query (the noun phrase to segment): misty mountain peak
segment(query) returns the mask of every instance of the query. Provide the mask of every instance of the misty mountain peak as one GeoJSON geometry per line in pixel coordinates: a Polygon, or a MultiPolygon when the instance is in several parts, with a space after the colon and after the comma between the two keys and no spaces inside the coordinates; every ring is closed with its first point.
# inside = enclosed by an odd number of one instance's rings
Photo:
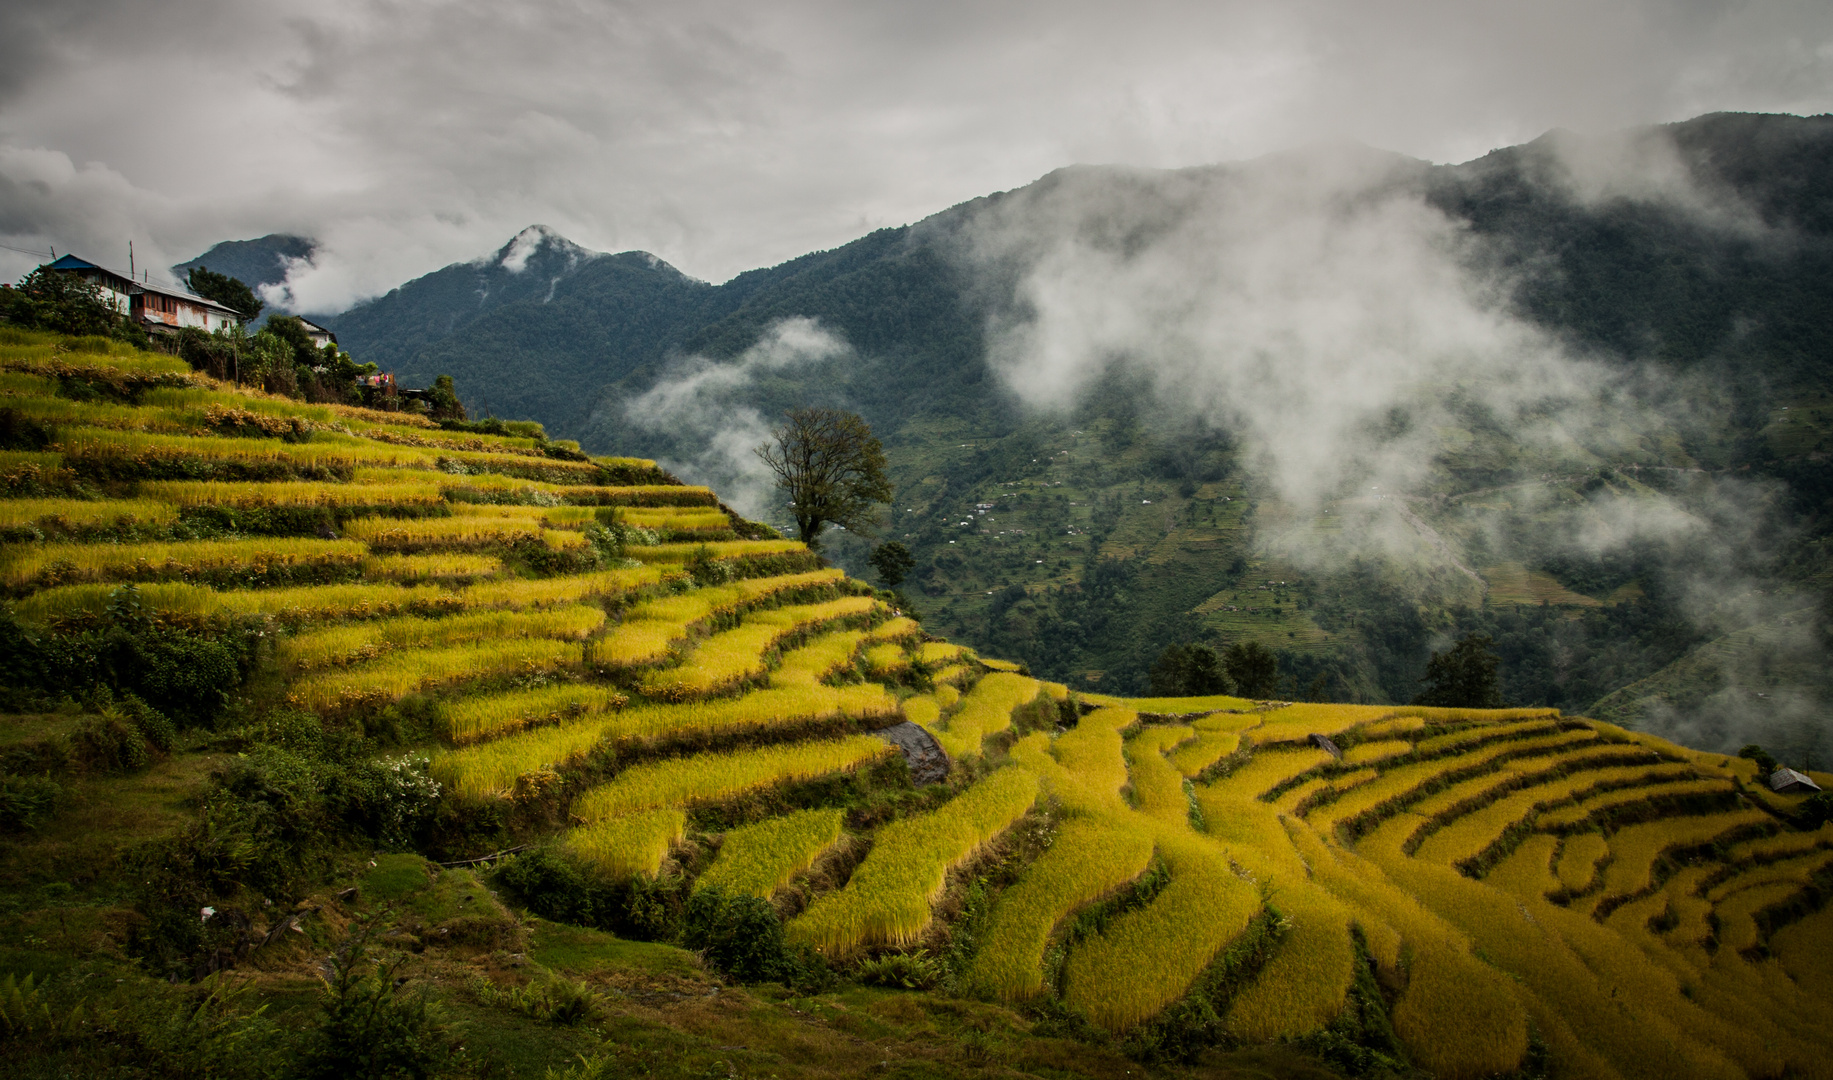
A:
{"type": "Polygon", "coordinates": [[[526,270],[531,259],[544,256],[540,261],[545,263],[551,260],[564,262],[563,270],[571,270],[581,263],[604,254],[577,245],[546,225],[534,224],[525,228],[495,253],[492,262],[513,274],[519,274],[526,270]]]}

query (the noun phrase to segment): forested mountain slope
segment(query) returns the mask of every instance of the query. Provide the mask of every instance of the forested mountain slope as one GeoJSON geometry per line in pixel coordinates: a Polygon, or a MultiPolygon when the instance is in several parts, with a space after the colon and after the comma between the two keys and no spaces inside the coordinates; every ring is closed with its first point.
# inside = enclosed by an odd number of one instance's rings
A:
{"type": "MultiPolygon", "coordinates": [[[[770,498],[735,442],[786,406],[813,402],[858,409],[886,439],[900,495],[891,532],[919,553],[918,585],[935,626],[1078,685],[1143,690],[1152,660],[1173,641],[1258,639],[1280,650],[1288,692],[1407,701],[1433,645],[1473,629],[1498,638],[1510,700],[1580,709],[1726,635],[1801,608],[1795,652],[1823,649],[1818,608],[1825,593],[1833,278],[1833,119],[1727,114],[1593,139],[1560,132],[1459,165],[1437,166],[1360,148],[1316,148],[1242,164],[1169,171],[1084,166],[716,286],[690,281],[640,253],[590,258],[547,236],[519,274],[494,261],[448,268],[329,321],[358,355],[422,378],[450,371],[478,407],[536,416],[589,446],[639,448],[723,489],[757,514],[770,498]],[[1422,324],[1488,321],[1464,360],[1443,361],[1436,388],[1374,414],[1314,416],[1317,428],[1353,431],[1304,491],[1264,469],[1269,446],[1290,456],[1310,425],[1292,403],[1328,377],[1274,393],[1280,369],[1220,393],[1178,357],[1251,351],[1203,309],[1256,286],[1219,252],[1238,249],[1277,264],[1303,251],[1326,267],[1308,293],[1297,271],[1235,318],[1273,352],[1330,332],[1327,286],[1363,301],[1363,324],[1385,303],[1422,324]],[[773,336],[790,321],[810,319],[830,344],[795,351],[773,336]],[[1559,382],[1566,397],[1496,403],[1495,386],[1559,382]],[[1408,478],[1378,494],[1349,478],[1364,457],[1408,478]],[[1417,290],[1370,280],[1385,258],[1397,281],[1435,259],[1417,290]],[[1124,327],[1127,287],[1137,309],[1165,302],[1150,320],[1124,327]],[[1243,206],[1287,232],[1240,226],[1243,206]],[[718,385],[696,376],[709,361],[730,370],[718,385]],[[1530,352],[1553,367],[1531,374],[1515,358],[1530,352]]],[[[1625,720],[1813,743],[1800,718],[1825,692],[1814,680],[1762,688],[1725,676],[1733,722],[1707,722],[1698,705],[1625,720]]],[[[1364,371],[1353,347],[1335,342],[1337,371],[1364,371]]],[[[840,539],[834,555],[857,569],[864,549],[840,539]]]]}

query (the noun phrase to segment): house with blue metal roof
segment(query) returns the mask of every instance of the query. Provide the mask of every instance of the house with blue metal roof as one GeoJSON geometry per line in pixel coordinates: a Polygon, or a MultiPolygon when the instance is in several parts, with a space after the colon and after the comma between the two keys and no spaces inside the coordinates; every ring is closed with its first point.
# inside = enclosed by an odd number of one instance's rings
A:
{"type": "Polygon", "coordinates": [[[139,280],[67,253],[48,265],[48,269],[76,274],[97,286],[105,300],[119,313],[151,333],[172,334],[185,327],[194,327],[210,332],[227,328],[241,319],[239,313],[221,304],[194,294],[180,287],[153,283],[148,279],[139,280]]]}

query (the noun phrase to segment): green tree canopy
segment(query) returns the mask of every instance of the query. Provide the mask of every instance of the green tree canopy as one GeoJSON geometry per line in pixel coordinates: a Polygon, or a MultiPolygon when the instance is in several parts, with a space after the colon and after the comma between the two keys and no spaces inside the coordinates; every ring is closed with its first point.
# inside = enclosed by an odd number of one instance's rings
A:
{"type": "Polygon", "coordinates": [[[915,565],[915,559],[907,547],[899,541],[889,541],[874,548],[869,557],[869,561],[889,588],[896,590],[915,565]]]}
{"type": "Polygon", "coordinates": [[[233,277],[199,266],[191,269],[186,278],[187,288],[196,295],[221,304],[237,312],[243,322],[248,322],[257,318],[265,306],[248,285],[233,277]]]}
{"type": "Polygon", "coordinates": [[[449,419],[462,421],[467,419],[466,411],[456,393],[454,380],[451,375],[441,374],[436,377],[433,384],[429,389],[429,403],[431,416],[435,419],[449,419]]]}
{"type": "Polygon", "coordinates": [[[100,287],[76,274],[40,266],[29,273],[13,288],[0,293],[0,313],[21,326],[75,335],[120,336],[126,322],[104,297],[100,287]]]}
{"type": "Polygon", "coordinates": [[[1424,678],[1420,680],[1424,687],[1412,702],[1417,705],[1471,708],[1498,708],[1504,705],[1498,682],[1499,655],[1493,651],[1493,641],[1488,635],[1474,632],[1462,638],[1449,650],[1433,653],[1424,678]]]}
{"type": "Polygon", "coordinates": [[[1232,644],[1223,656],[1223,667],[1235,684],[1236,692],[1245,697],[1260,699],[1271,698],[1277,691],[1279,664],[1277,655],[1266,646],[1258,642],[1248,641],[1232,644]]]}
{"type": "Polygon", "coordinates": [[[894,492],[885,474],[886,458],[881,444],[858,414],[825,408],[803,408],[787,412],[785,424],[773,432],[773,441],[757,448],[756,452],[777,476],[779,485],[789,496],[801,540],[813,547],[820,533],[830,524],[869,538],[877,529],[876,505],[890,500],[894,492]]]}
{"type": "Polygon", "coordinates": [[[1164,650],[1149,671],[1152,693],[1156,696],[1180,697],[1185,696],[1202,696],[1233,693],[1235,685],[1223,665],[1221,657],[1211,648],[1200,644],[1182,645],[1173,644],[1164,650]]]}

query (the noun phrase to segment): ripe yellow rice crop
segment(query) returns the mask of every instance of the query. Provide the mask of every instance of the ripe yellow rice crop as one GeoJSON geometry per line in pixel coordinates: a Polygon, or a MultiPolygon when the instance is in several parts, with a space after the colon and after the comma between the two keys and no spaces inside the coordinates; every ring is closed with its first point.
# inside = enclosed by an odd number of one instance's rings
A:
{"type": "Polygon", "coordinates": [[[695,889],[716,888],[731,894],[752,895],[768,899],[775,891],[811,865],[818,856],[839,840],[844,813],[837,809],[809,809],[727,831],[713,865],[695,882],[695,889]]]}
{"type": "Polygon", "coordinates": [[[1139,810],[1148,816],[1169,824],[1181,824],[1189,820],[1189,801],[1185,793],[1183,776],[1166,761],[1164,752],[1195,736],[1194,729],[1184,725],[1147,726],[1125,744],[1131,785],[1139,810]]]}
{"type": "Polygon", "coordinates": [[[1364,742],[1345,750],[1343,760],[1350,764],[1370,764],[1412,752],[1414,746],[1406,740],[1393,739],[1364,742]]]}
{"type": "Polygon", "coordinates": [[[993,671],[1016,673],[1021,673],[1021,665],[1015,662],[997,659],[991,659],[981,658],[982,665],[993,671]]]}
{"type": "Polygon", "coordinates": [[[364,578],[390,580],[419,580],[423,579],[488,577],[501,571],[502,561],[495,556],[463,553],[436,553],[432,554],[413,554],[373,555],[363,561],[364,578]]]}
{"type": "Polygon", "coordinates": [[[55,428],[78,426],[134,431],[159,431],[183,433],[193,429],[195,423],[187,423],[185,418],[166,411],[105,402],[84,402],[54,397],[10,396],[5,403],[7,407],[40,424],[55,428]]]}
{"type": "Polygon", "coordinates": [[[1609,854],[1609,845],[1600,833],[1582,833],[1567,837],[1560,851],[1556,872],[1559,885],[1572,893],[1582,892],[1588,888],[1596,876],[1598,864],[1609,854]]]}
{"type": "Polygon", "coordinates": [[[1049,747],[1062,772],[1049,777],[1052,791],[1071,810],[1090,813],[1118,812],[1126,808],[1119,795],[1128,778],[1123,751],[1122,733],[1138,722],[1137,714],[1128,709],[1107,706],[1083,716],[1076,727],[1058,737],[1049,747]]]}
{"type": "Polygon", "coordinates": [[[69,369],[93,369],[106,373],[121,373],[141,375],[167,375],[193,377],[190,365],[178,357],[142,351],[125,344],[104,341],[95,337],[61,340],[46,335],[39,338],[43,345],[8,348],[5,363],[6,368],[31,371],[41,370],[57,372],[69,369]]]}
{"type": "Polygon", "coordinates": [[[1117,827],[1089,817],[1074,817],[1064,823],[1050,846],[1002,896],[990,915],[966,979],[971,986],[1009,1001],[1027,1000],[1045,991],[1042,964],[1049,941],[1058,924],[1081,907],[1114,890],[1145,872],[1154,847],[1149,832],[1117,827]]]}
{"type": "Polygon", "coordinates": [[[590,545],[590,540],[582,533],[565,529],[545,529],[540,534],[542,541],[551,549],[558,551],[582,549],[590,545]]]}
{"type": "Polygon", "coordinates": [[[706,620],[763,601],[774,594],[792,590],[812,588],[838,581],[844,573],[836,568],[767,578],[742,580],[728,585],[704,588],[639,604],[632,608],[620,625],[595,647],[594,656],[599,662],[631,666],[652,663],[665,658],[674,644],[688,637],[693,627],[706,620]]]}
{"type": "Polygon", "coordinates": [[[1372,740],[1403,735],[1408,732],[1415,731],[1426,726],[1426,720],[1415,711],[1403,715],[1393,716],[1360,726],[1357,731],[1365,739],[1372,740]]]}
{"type": "Polygon", "coordinates": [[[1328,778],[1320,777],[1314,778],[1284,792],[1271,801],[1271,805],[1283,812],[1295,812],[1300,806],[1344,792],[1376,779],[1379,773],[1371,767],[1344,774],[1338,774],[1328,778]]]}
{"type": "Polygon", "coordinates": [[[871,597],[851,596],[814,604],[800,605],[751,612],[737,628],[712,635],[700,643],[681,666],[653,673],[644,680],[644,693],[673,700],[705,695],[764,674],[768,653],[781,641],[808,628],[841,619],[867,615],[877,604],[871,597]]]}
{"type": "Polygon", "coordinates": [[[158,501],[143,499],[125,500],[19,499],[15,500],[0,500],[0,528],[18,528],[42,521],[56,521],[69,526],[104,525],[122,521],[147,524],[163,524],[176,520],[178,515],[175,507],[158,501]]]}
{"type": "Polygon", "coordinates": [[[1499,760],[1594,740],[1595,733],[1588,730],[1576,730],[1488,745],[1456,758],[1438,759],[1394,767],[1372,782],[1362,785],[1334,801],[1310,810],[1306,816],[1315,828],[1328,832],[1358,816],[1393,800],[1403,800],[1417,789],[1435,782],[1447,771],[1484,770],[1499,760]]]}
{"type": "Polygon", "coordinates": [[[363,703],[395,700],[414,692],[485,676],[524,671],[542,671],[580,664],[583,647],[577,643],[546,640],[483,641],[444,648],[398,650],[373,663],[356,668],[327,670],[294,683],[289,697],[307,708],[325,710],[363,703]]]}
{"type": "Polygon", "coordinates": [[[512,518],[547,522],[551,525],[562,527],[575,527],[596,520],[594,508],[575,506],[547,506],[512,504],[488,504],[467,503],[459,505],[464,516],[512,518]]]}
{"type": "MultiPolygon", "coordinates": [[[[118,586],[103,584],[80,584],[41,590],[17,602],[15,609],[17,616],[24,621],[42,624],[51,618],[102,614],[107,608],[111,595],[118,586]]],[[[136,586],[142,605],[146,608],[164,614],[207,615],[225,610],[215,591],[206,587],[174,582],[153,582],[136,586]]]]}
{"type": "Polygon", "coordinates": [[[624,707],[628,702],[628,696],[612,687],[586,683],[567,683],[486,695],[470,695],[452,702],[446,712],[447,735],[452,741],[461,745],[499,737],[538,722],[564,722],[624,707]]]}
{"type": "Polygon", "coordinates": [[[1789,831],[1774,836],[1744,841],[1732,846],[1726,853],[1726,861],[1733,865],[1754,860],[1767,860],[1803,854],[1821,847],[1833,847],[1833,821],[1829,821],[1816,830],[1809,832],[1789,831]]]}
{"type": "Polygon", "coordinates": [[[733,527],[732,519],[715,507],[640,507],[632,506],[618,509],[618,520],[624,524],[663,532],[729,530],[733,527]]]}
{"type": "Polygon", "coordinates": [[[260,538],[256,539],[109,544],[49,543],[11,546],[0,558],[0,575],[8,584],[23,585],[56,568],[80,580],[119,580],[161,574],[179,574],[237,568],[261,569],[273,566],[358,566],[368,550],[358,541],[290,538],[260,538]]]}
{"type": "Polygon", "coordinates": [[[1418,900],[1353,851],[1325,843],[1314,831],[1292,828],[1288,834],[1318,882],[1355,908],[1377,962],[1391,970],[1401,964],[1403,939],[1407,955],[1408,987],[1393,1011],[1395,1027],[1414,1058],[1447,1077],[1477,1077],[1508,1071],[1518,1064],[1527,1046],[1527,1017],[1508,978],[1472,955],[1469,936],[1427,911],[1418,900]]]}
{"type": "Polygon", "coordinates": [[[57,448],[69,458],[121,458],[144,461],[170,459],[279,463],[302,467],[389,465],[416,468],[431,468],[432,462],[427,451],[393,446],[318,432],[310,442],[290,443],[272,439],[225,437],[199,437],[78,427],[59,430],[57,448]]]}
{"type": "Polygon", "coordinates": [[[950,663],[960,658],[965,650],[962,646],[947,642],[936,641],[923,643],[917,650],[917,662],[926,667],[930,667],[950,663]]]}
{"type": "Polygon", "coordinates": [[[940,730],[940,719],[942,707],[933,695],[915,695],[905,700],[902,705],[906,719],[927,729],[933,734],[940,730]]]}
{"type": "MultiPolygon", "coordinates": [[[[1483,879],[1490,886],[1502,889],[1523,900],[1539,901],[1562,886],[1563,878],[1555,875],[1551,867],[1560,838],[1542,833],[1528,836],[1510,855],[1495,866],[1483,879]]],[[[1590,863],[1585,863],[1586,873],[1590,872],[1590,863]]],[[[1568,849],[1572,841],[1574,837],[1567,840],[1568,849]]]]}
{"type": "Polygon", "coordinates": [[[1065,1002],[1108,1030],[1123,1030],[1151,1017],[1183,995],[1221,949],[1242,931],[1261,905],[1255,886],[1233,873],[1222,851],[1209,841],[1167,830],[1159,835],[1160,851],[1171,871],[1171,882],[1148,905],[1117,918],[1100,935],[1087,940],[1070,953],[1065,970],[1065,1002]]]}
{"type": "Polygon", "coordinates": [[[1205,806],[1229,831],[1228,855],[1250,878],[1271,887],[1287,930],[1275,953],[1250,984],[1238,991],[1227,1014],[1227,1024],[1240,1037],[1253,1043],[1301,1037],[1322,1028],[1340,1013],[1354,976],[1355,960],[1349,933],[1352,910],[1315,882],[1287,832],[1300,826],[1282,818],[1277,808],[1258,801],[1210,798],[1205,806]]]}
{"type": "Polygon", "coordinates": [[[706,753],[638,764],[620,773],[615,779],[583,794],[573,805],[572,814],[588,823],[640,810],[725,800],[759,788],[850,770],[897,752],[888,743],[867,734],[837,740],[801,742],[726,753],[706,753]]]}
{"type": "Polygon", "coordinates": [[[565,487],[561,493],[569,500],[584,505],[662,506],[718,506],[717,496],[708,488],[701,486],[669,485],[629,485],[623,486],[578,485],[565,487]]]}
{"type": "Polygon", "coordinates": [[[906,616],[897,616],[881,624],[871,631],[870,640],[874,642],[903,642],[921,633],[921,626],[914,620],[906,616]]]}
{"type": "Polygon", "coordinates": [[[21,372],[0,371],[0,396],[53,397],[58,393],[59,385],[56,380],[47,377],[21,372]]]}
{"type": "Polygon", "coordinates": [[[1609,845],[1614,858],[1605,871],[1604,896],[1634,896],[1649,888],[1653,865],[1663,852],[1671,848],[1691,846],[1706,843],[1733,831],[1772,824],[1773,819],[1762,811],[1752,809],[1715,814],[1668,818],[1624,827],[1610,837],[1609,845]]]}
{"type": "MultiPolygon", "coordinates": [[[[542,728],[490,742],[433,755],[433,775],[463,797],[485,797],[511,790],[519,777],[546,768],[559,768],[578,760],[602,743],[639,742],[687,737],[700,738],[763,730],[843,717],[888,721],[896,715],[897,703],[881,686],[871,684],[842,687],[809,686],[761,690],[738,698],[630,708],[614,715],[591,716],[556,727],[542,728]]],[[[563,709],[574,701],[592,701],[587,690],[576,690],[567,696],[556,695],[555,708],[563,709]]],[[[508,711],[511,726],[540,717],[512,709],[508,711]]],[[[465,709],[462,704],[451,711],[455,719],[465,709]]]]}
{"type": "Polygon", "coordinates": [[[47,472],[61,468],[63,463],[62,455],[56,453],[6,450],[0,452],[0,475],[8,475],[18,473],[28,467],[47,472]]]}
{"type": "Polygon", "coordinates": [[[1732,894],[1713,908],[1719,927],[1720,947],[1740,953],[1759,944],[1760,936],[1755,920],[1756,914],[1764,909],[1790,900],[1803,891],[1803,886],[1793,883],[1782,882],[1754,886],[1732,894]]]}
{"type": "MultiPolygon", "coordinates": [[[[1447,865],[1458,865],[1479,855],[1508,829],[1532,820],[1540,809],[1571,799],[1603,784],[1621,783],[1645,778],[1642,767],[1587,769],[1589,754],[1578,759],[1558,758],[1552,763],[1556,767],[1567,765],[1575,770],[1563,776],[1549,776],[1543,781],[1506,795],[1470,813],[1459,816],[1430,835],[1415,852],[1416,857],[1447,865]]],[[[1431,813],[1422,802],[1420,813],[1431,813]]]]}
{"type": "Polygon", "coordinates": [[[953,708],[960,700],[960,691],[952,685],[938,685],[930,692],[941,709],[945,711],[953,708]]]}
{"type": "Polygon", "coordinates": [[[1007,767],[990,775],[935,811],[895,821],[878,831],[872,850],[842,890],[821,896],[785,928],[790,941],[807,944],[828,955],[841,955],[861,946],[882,943],[907,943],[921,934],[931,921],[931,906],[944,887],[948,870],[966,859],[1024,815],[1038,797],[1038,778],[1021,767],[1007,767]]]}
{"type": "Polygon", "coordinates": [[[774,687],[808,686],[820,683],[841,668],[849,666],[855,653],[866,636],[864,631],[842,630],[821,635],[807,644],[784,653],[780,665],[770,674],[770,684],[774,687]]]}
{"type": "Polygon", "coordinates": [[[1833,1001],[1833,974],[1828,971],[1825,958],[1833,955],[1833,906],[1829,906],[1783,928],[1772,937],[1770,946],[1785,971],[1804,992],[1823,1001],[1833,1001]]]}
{"type": "Polygon", "coordinates": [[[496,607],[524,608],[557,604],[569,604],[590,598],[619,596],[662,582],[664,571],[656,566],[598,571],[578,575],[541,579],[510,579],[480,582],[464,587],[459,593],[463,606],[473,608],[496,607]]]}
{"type": "Polygon", "coordinates": [[[448,450],[467,450],[523,456],[545,457],[538,441],[530,437],[484,434],[435,428],[412,430],[404,430],[384,424],[356,429],[358,434],[383,441],[448,450]]]}
{"type": "Polygon", "coordinates": [[[1706,898],[1716,903],[1738,892],[1760,886],[1782,883],[1803,887],[1810,885],[1818,873],[1833,863],[1833,852],[1816,851],[1795,857],[1744,869],[1731,877],[1712,886],[1706,893],[1706,898]]]}
{"type": "Polygon", "coordinates": [[[647,563],[684,563],[693,558],[703,547],[712,559],[732,559],[807,551],[806,546],[798,541],[786,540],[732,540],[680,543],[667,543],[650,546],[630,546],[625,551],[625,556],[647,563]]]}
{"type": "Polygon", "coordinates": [[[1167,755],[1167,759],[1180,774],[1186,777],[1195,777],[1211,765],[1238,750],[1241,735],[1234,731],[1199,731],[1194,739],[1175,749],[1167,755]]]}
{"type": "Polygon", "coordinates": [[[1251,700],[1226,695],[1174,698],[1144,698],[1130,699],[1092,693],[1082,693],[1081,699],[1096,705],[1132,708],[1141,713],[1182,716],[1228,709],[1243,710],[1256,710],[1256,703],[1251,700]]]}
{"type": "Polygon", "coordinates": [[[606,876],[617,878],[641,875],[654,877],[671,845],[680,841],[685,833],[686,813],[679,809],[659,808],[601,820],[570,830],[565,839],[565,848],[580,860],[606,876]]]}
{"type": "Polygon", "coordinates": [[[974,670],[964,663],[957,663],[945,666],[933,672],[930,676],[930,681],[938,687],[945,685],[958,686],[969,678],[974,670]]]}
{"type": "Polygon", "coordinates": [[[149,481],[139,485],[142,496],[181,506],[431,506],[442,502],[441,488],[435,483],[422,479],[428,474],[396,471],[404,480],[399,483],[365,483],[345,484],[301,481],[261,482],[177,481],[149,481]]]}
{"type": "Polygon", "coordinates": [[[408,616],[329,627],[281,639],[276,649],[276,658],[284,667],[308,669],[367,659],[388,650],[452,645],[468,642],[529,638],[581,640],[596,631],[606,620],[602,607],[570,606],[522,612],[485,610],[434,618],[408,616]]]}
{"type": "Polygon", "coordinates": [[[419,450],[422,455],[430,455],[449,463],[457,463],[474,472],[496,473],[514,476],[532,473],[536,475],[578,477],[582,482],[595,479],[600,475],[597,466],[585,463],[512,453],[496,453],[470,450],[441,448],[436,450],[419,450]]]}
{"type": "Polygon", "coordinates": [[[1570,806],[1554,808],[1540,818],[1539,827],[1549,830],[1558,830],[1574,826],[1591,816],[1655,798],[1695,795],[1731,790],[1730,784],[1722,780],[1700,780],[1678,779],[1686,773],[1671,766],[1651,776],[1649,783],[1603,792],[1570,806]]]}
{"type": "Polygon", "coordinates": [[[401,519],[379,517],[357,518],[344,525],[345,536],[363,540],[378,549],[406,549],[425,547],[459,548],[513,543],[536,538],[542,531],[539,521],[523,518],[465,516],[446,518],[401,519]]]}
{"type": "Polygon", "coordinates": [[[1417,751],[1423,755],[1440,754],[1455,748],[1492,740],[1511,738],[1531,733],[1539,733],[1551,730],[1550,724],[1544,720],[1503,724],[1479,724],[1471,728],[1425,739],[1416,744],[1417,751]]]}
{"type": "Polygon", "coordinates": [[[885,676],[910,668],[910,660],[902,645],[892,642],[887,642],[870,647],[866,652],[864,658],[868,672],[876,676],[885,676]]]}
{"type": "MultiPolygon", "coordinates": [[[[453,611],[461,605],[457,596],[438,585],[404,585],[380,583],[365,583],[298,587],[264,590],[228,591],[215,593],[215,601],[224,610],[242,614],[305,618],[366,618],[392,615],[414,607],[453,611]]],[[[142,587],[143,596],[152,587],[142,587]]]]}
{"type": "Polygon", "coordinates": [[[1010,728],[1012,710],[1036,698],[1039,684],[1030,678],[1006,672],[993,672],[984,677],[964,698],[960,707],[937,737],[951,758],[971,757],[979,754],[985,737],[1010,728]]]}
{"type": "Polygon", "coordinates": [[[1335,759],[1323,750],[1313,746],[1300,749],[1272,749],[1258,751],[1227,776],[1212,782],[1212,788],[1230,797],[1246,799],[1260,797],[1280,784],[1335,759]]]}
{"type": "Polygon", "coordinates": [[[1391,706],[1302,703],[1288,705],[1263,713],[1262,726],[1254,732],[1259,742],[1295,741],[1313,734],[1335,734],[1356,726],[1388,718],[1394,713],[1391,706]]]}

